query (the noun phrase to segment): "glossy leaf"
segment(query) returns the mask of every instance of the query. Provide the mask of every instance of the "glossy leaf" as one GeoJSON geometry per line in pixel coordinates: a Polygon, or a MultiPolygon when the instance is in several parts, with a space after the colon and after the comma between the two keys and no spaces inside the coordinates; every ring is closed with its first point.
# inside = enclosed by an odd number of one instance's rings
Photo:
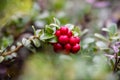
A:
{"type": "Polygon", "coordinates": [[[40,47],[41,44],[40,43],[39,39],[32,39],[33,42],[36,47],[40,47]]]}
{"type": "Polygon", "coordinates": [[[100,34],[96,33],[95,32],[94,36],[104,41],[108,41],[105,37],[100,34]]]}
{"type": "Polygon", "coordinates": [[[101,41],[97,41],[96,44],[97,47],[101,49],[103,49],[107,48],[107,47],[106,43],[105,43],[101,41]]]}
{"type": "Polygon", "coordinates": [[[57,38],[55,37],[52,38],[47,41],[51,43],[56,43],[57,42],[57,38]]]}
{"type": "Polygon", "coordinates": [[[54,18],[55,25],[56,24],[60,26],[60,21],[56,18],[54,18]]]}
{"type": "Polygon", "coordinates": [[[44,33],[40,36],[40,40],[44,41],[45,40],[50,39],[54,37],[54,35],[44,33]]]}
{"type": "Polygon", "coordinates": [[[117,28],[116,24],[112,23],[110,23],[112,24],[108,26],[108,28],[110,32],[110,36],[112,36],[117,32],[117,28]]]}
{"type": "Polygon", "coordinates": [[[51,27],[48,25],[46,25],[45,28],[45,32],[49,34],[52,34],[54,32],[52,28],[53,27],[51,27]]]}

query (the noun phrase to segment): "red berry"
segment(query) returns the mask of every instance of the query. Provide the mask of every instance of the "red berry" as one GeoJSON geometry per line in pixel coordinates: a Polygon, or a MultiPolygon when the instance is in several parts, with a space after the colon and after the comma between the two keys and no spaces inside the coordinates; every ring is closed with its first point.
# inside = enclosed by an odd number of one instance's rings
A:
{"type": "Polygon", "coordinates": [[[75,53],[77,53],[80,49],[80,45],[79,44],[75,44],[72,48],[72,52],[75,53]]]}
{"type": "Polygon", "coordinates": [[[59,37],[61,35],[60,30],[57,30],[55,33],[56,36],[59,37]]]}
{"type": "Polygon", "coordinates": [[[68,33],[68,28],[64,26],[60,28],[60,31],[62,35],[64,35],[68,33]]]}
{"type": "Polygon", "coordinates": [[[61,35],[58,40],[61,44],[65,44],[69,42],[69,39],[67,35],[61,35]]]}
{"type": "Polygon", "coordinates": [[[77,44],[78,43],[80,42],[80,38],[78,37],[76,37],[77,44]]]}
{"type": "Polygon", "coordinates": [[[65,50],[68,51],[70,51],[72,47],[68,42],[65,46],[65,50]]]}
{"type": "Polygon", "coordinates": [[[69,36],[67,37],[71,37],[73,35],[72,31],[69,30],[67,35],[69,36]]]}
{"type": "Polygon", "coordinates": [[[61,44],[60,43],[56,43],[52,46],[54,46],[54,51],[57,52],[61,51],[63,49],[61,44]]]}
{"type": "Polygon", "coordinates": [[[77,42],[77,41],[76,37],[72,37],[74,36],[70,37],[70,40],[69,41],[71,45],[75,45],[77,42]]]}

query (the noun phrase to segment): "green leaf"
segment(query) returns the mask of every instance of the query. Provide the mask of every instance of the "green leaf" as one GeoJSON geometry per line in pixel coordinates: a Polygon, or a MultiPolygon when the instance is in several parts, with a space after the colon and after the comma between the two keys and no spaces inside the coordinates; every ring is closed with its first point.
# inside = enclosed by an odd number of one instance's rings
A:
{"type": "Polygon", "coordinates": [[[104,41],[108,41],[105,37],[100,34],[96,33],[95,32],[94,36],[104,41]]]}
{"type": "Polygon", "coordinates": [[[101,41],[97,41],[96,44],[97,47],[101,49],[106,49],[107,47],[105,43],[101,41]]]}
{"type": "Polygon", "coordinates": [[[85,35],[88,31],[88,29],[83,29],[85,30],[81,32],[81,36],[85,35]]]}
{"type": "Polygon", "coordinates": [[[54,37],[49,40],[47,41],[51,43],[56,43],[57,41],[57,39],[58,38],[54,37]]]}
{"type": "Polygon", "coordinates": [[[108,28],[110,32],[110,36],[112,36],[117,32],[117,28],[116,24],[112,23],[108,26],[108,28]]]}
{"type": "Polygon", "coordinates": [[[54,35],[50,34],[43,33],[40,37],[40,40],[44,41],[50,39],[54,37],[54,35]]]}
{"type": "Polygon", "coordinates": [[[102,31],[110,32],[111,31],[107,28],[102,28],[102,31]]]}
{"type": "Polygon", "coordinates": [[[40,47],[41,44],[40,43],[39,39],[32,39],[33,42],[36,47],[40,47]]]}
{"type": "Polygon", "coordinates": [[[43,31],[40,29],[39,29],[35,31],[36,36],[38,36],[39,37],[42,33],[43,31]]]}
{"type": "Polygon", "coordinates": [[[25,38],[22,39],[22,44],[26,47],[30,47],[31,41],[25,38]]]}
{"type": "Polygon", "coordinates": [[[116,40],[120,39],[120,37],[118,36],[114,36],[110,37],[110,39],[115,40],[116,40]]]}
{"type": "Polygon", "coordinates": [[[60,26],[60,21],[56,18],[54,18],[54,23],[60,26]]]}
{"type": "Polygon", "coordinates": [[[9,45],[13,43],[13,36],[7,36],[9,37],[4,37],[0,39],[0,49],[5,48],[9,45]]]}
{"type": "Polygon", "coordinates": [[[56,24],[52,23],[51,22],[50,26],[55,27],[57,28],[55,29],[59,29],[61,27],[56,24]]]}
{"type": "Polygon", "coordinates": [[[32,26],[35,36],[36,35],[36,31],[34,26],[32,26]]]}
{"type": "Polygon", "coordinates": [[[81,31],[79,27],[76,26],[73,30],[74,37],[75,36],[80,36],[80,31],[81,31]]]}
{"type": "Polygon", "coordinates": [[[72,24],[67,24],[64,26],[68,27],[69,30],[73,30],[74,29],[74,25],[72,24]]]}
{"type": "Polygon", "coordinates": [[[4,57],[2,56],[0,56],[0,64],[4,59],[4,57]]]}
{"type": "Polygon", "coordinates": [[[51,34],[55,31],[52,29],[53,28],[48,25],[46,25],[45,28],[45,32],[51,34]]]}
{"type": "Polygon", "coordinates": [[[96,40],[93,38],[89,37],[85,39],[84,42],[85,44],[89,44],[94,42],[96,40]]]}

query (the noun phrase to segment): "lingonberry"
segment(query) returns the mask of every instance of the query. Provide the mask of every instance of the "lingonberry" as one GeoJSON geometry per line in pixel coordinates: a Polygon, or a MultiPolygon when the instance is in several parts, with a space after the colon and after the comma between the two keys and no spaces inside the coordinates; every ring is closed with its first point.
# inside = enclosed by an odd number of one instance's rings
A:
{"type": "Polygon", "coordinates": [[[69,38],[70,37],[73,35],[72,31],[69,30],[67,34],[69,38]]]}
{"type": "Polygon", "coordinates": [[[80,45],[79,44],[75,44],[72,48],[72,52],[75,53],[77,53],[80,49],[80,45]]]}
{"type": "Polygon", "coordinates": [[[61,34],[60,30],[57,30],[55,33],[55,34],[58,38],[61,34]]]}
{"type": "Polygon", "coordinates": [[[60,42],[58,43],[65,44],[69,42],[69,39],[67,35],[61,35],[58,40],[60,42]]]}
{"type": "Polygon", "coordinates": [[[61,51],[63,49],[61,44],[60,43],[56,43],[52,46],[54,46],[54,51],[57,52],[61,51]]]}
{"type": "Polygon", "coordinates": [[[66,35],[68,32],[68,28],[64,26],[60,28],[60,31],[62,35],[66,35]]]}
{"type": "Polygon", "coordinates": [[[64,47],[66,51],[70,51],[72,47],[68,42],[64,47]]]}
{"type": "Polygon", "coordinates": [[[74,36],[70,37],[69,42],[71,45],[75,45],[77,42],[77,41],[76,37],[72,37],[74,36]]]}
{"type": "Polygon", "coordinates": [[[80,38],[78,37],[76,37],[77,44],[78,43],[80,42],[80,38]]]}

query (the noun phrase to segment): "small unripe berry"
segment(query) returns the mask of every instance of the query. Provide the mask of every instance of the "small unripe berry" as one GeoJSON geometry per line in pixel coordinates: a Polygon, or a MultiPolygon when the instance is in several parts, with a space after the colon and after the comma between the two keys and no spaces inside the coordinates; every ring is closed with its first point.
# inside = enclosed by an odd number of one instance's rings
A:
{"type": "Polygon", "coordinates": [[[79,44],[75,44],[72,48],[72,52],[75,53],[77,53],[80,49],[80,45],[79,44]]]}
{"type": "Polygon", "coordinates": [[[60,31],[62,35],[66,35],[68,32],[68,28],[64,26],[60,28],[60,31]]]}
{"type": "Polygon", "coordinates": [[[55,35],[58,37],[61,35],[60,30],[56,30],[55,35]]]}
{"type": "Polygon", "coordinates": [[[58,43],[65,44],[69,42],[69,39],[67,35],[61,35],[58,40],[60,42],[58,43]]]}
{"type": "Polygon", "coordinates": [[[61,51],[63,49],[61,44],[60,43],[56,43],[52,46],[54,46],[54,51],[57,52],[61,51]]]}

